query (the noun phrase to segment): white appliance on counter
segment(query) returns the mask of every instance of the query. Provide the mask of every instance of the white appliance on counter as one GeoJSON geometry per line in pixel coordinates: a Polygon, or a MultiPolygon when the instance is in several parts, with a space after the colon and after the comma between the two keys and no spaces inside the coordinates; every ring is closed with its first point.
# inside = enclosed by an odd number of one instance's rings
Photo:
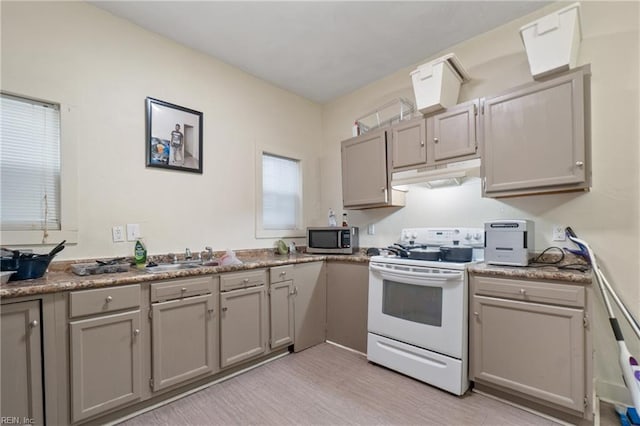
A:
{"type": "Polygon", "coordinates": [[[527,266],[530,258],[534,253],[534,222],[529,220],[497,220],[485,222],[485,260],[487,264],[518,266],[527,266]]]}
{"type": "Polygon", "coordinates": [[[413,242],[413,246],[468,245],[474,247],[472,261],[459,263],[413,259],[396,256],[374,256],[370,259],[369,274],[368,330],[367,359],[387,367],[457,395],[463,395],[468,388],[468,280],[466,266],[483,260],[484,230],[477,228],[412,228],[402,230],[401,242],[413,242]]]}

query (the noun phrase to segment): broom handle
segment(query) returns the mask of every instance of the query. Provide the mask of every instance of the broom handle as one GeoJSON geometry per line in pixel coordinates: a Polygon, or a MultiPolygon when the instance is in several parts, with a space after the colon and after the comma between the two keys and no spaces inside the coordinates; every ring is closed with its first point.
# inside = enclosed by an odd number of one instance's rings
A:
{"type": "Polygon", "coordinates": [[[639,339],[640,339],[640,327],[637,321],[629,311],[612,287],[600,269],[599,268],[595,271],[599,277],[601,282],[612,297],[625,318],[639,339]]]}

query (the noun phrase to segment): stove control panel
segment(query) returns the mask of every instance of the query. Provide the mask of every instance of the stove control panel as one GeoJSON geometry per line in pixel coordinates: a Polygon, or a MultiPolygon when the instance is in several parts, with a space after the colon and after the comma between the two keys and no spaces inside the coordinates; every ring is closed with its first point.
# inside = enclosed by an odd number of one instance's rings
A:
{"type": "Polygon", "coordinates": [[[480,228],[407,228],[402,230],[401,237],[401,242],[405,244],[415,244],[436,246],[449,245],[465,245],[475,247],[484,247],[484,229],[480,228]]]}

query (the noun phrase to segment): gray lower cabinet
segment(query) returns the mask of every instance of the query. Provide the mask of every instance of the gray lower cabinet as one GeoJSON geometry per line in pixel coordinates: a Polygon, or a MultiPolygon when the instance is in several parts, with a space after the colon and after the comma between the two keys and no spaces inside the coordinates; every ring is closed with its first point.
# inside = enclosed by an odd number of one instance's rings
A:
{"type": "Polygon", "coordinates": [[[27,418],[33,424],[44,424],[43,397],[42,354],[40,301],[27,301],[18,303],[2,304],[0,317],[2,342],[1,347],[1,416],[8,423],[14,418],[19,419],[19,424],[24,424],[27,418]]]}
{"type": "Polygon", "coordinates": [[[76,320],[69,323],[70,335],[70,362],[72,419],[73,423],[137,400],[141,398],[142,356],[141,316],[140,309],[126,312],[103,315],[87,319],[76,320]]]}
{"type": "Polygon", "coordinates": [[[587,319],[584,286],[537,281],[505,279],[473,275],[471,281],[472,297],[470,308],[470,376],[477,383],[489,385],[503,391],[516,391],[522,397],[530,397],[532,401],[558,409],[569,409],[571,413],[582,415],[590,401],[587,387],[590,377],[587,366],[587,319]]]}
{"type": "Polygon", "coordinates": [[[225,274],[221,275],[220,310],[220,341],[221,367],[225,368],[265,353],[268,330],[268,313],[266,299],[266,271],[260,270],[225,274]],[[250,287],[228,291],[224,290],[243,284],[250,287]]]}
{"type": "Polygon", "coordinates": [[[189,297],[152,304],[152,385],[153,391],[158,391],[183,382],[190,379],[212,373],[218,370],[217,359],[217,313],[214,307],[216,301],[213,294],[189,297]]]}
{"type": "Polygon", "coordinates": [[[325,261],[295,264],[291,273],[293,277],[294,287],[294,351],[297,352],[322,343],[326,340],[327,298],[327,278],[325,261]]]}
{"type": "Polygon", "coordinates": [[[327,340],[343,345],[366,354],[367,346],[368,287],[368,263],[338,262],[327,262],[327,340]]]}
{"type": "Polygon", "coordinates": [[[586,66],[547,81],[535,83],[511,90],[504,94],[484,99],[482,110],[484,152],[482,169],[483,175],[483,196],[496,197],[561,191],[586,190],[590,185],[590,69],[586,66]]]}
{"type": "Polygon", "coordinates": [[[275,349],[293,344],[294,340],[294,305],[293,301],[294,291],[293,279],[283,281],[270,283],[269,292],[270,328],[270,348],[275,349]]]}

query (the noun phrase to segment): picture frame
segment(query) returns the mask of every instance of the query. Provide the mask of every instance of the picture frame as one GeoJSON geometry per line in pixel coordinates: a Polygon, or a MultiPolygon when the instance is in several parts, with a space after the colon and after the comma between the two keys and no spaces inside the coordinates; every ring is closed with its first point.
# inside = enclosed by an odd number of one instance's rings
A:
{"type": "Polygon", "coordinates": [[[157,99],[147,97],[145,101],[146,117],[146,167],[161,168],[203,174],[203,113],[192,109],[173,104],[157,99]]]}

